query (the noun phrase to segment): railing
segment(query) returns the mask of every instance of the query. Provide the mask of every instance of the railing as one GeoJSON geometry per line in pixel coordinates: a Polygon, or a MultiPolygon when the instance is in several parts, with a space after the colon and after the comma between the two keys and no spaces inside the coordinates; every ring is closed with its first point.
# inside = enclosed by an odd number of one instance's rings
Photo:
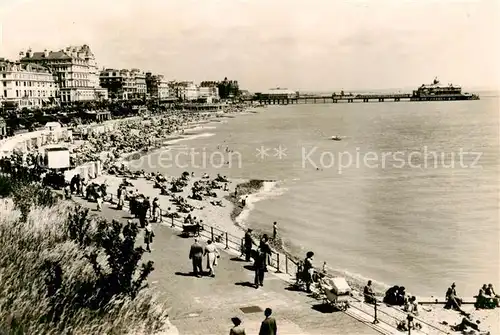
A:
{"type": "MultiPolygon", "coordinates": [[[[202,224],[199,232],[200,236],[211,240],[224,246],[225,249],[234,251],[243,255],[244,251],[244,239],[231,234],[216,227],[206,224],[202,224]]],[[[276,273],[284,273],[292,276],[295,278],[298,268],[298,264],[286,254],[278,252],[272,250],[269,265],[276,270],[276,273]]],[[[169,223],[171,228],[183,228],[183,220],[172,216],[168,217],[166,216],[167,212],[160,207],[158,216],[161,221],[169,223]]],[[[117,195],[109,192],[109,198],[105,200],[115,204],[114,199],[118,199],[117,195]]],[[[151,208],[148,212],[148,217],[152,217],[151,208]]]]}

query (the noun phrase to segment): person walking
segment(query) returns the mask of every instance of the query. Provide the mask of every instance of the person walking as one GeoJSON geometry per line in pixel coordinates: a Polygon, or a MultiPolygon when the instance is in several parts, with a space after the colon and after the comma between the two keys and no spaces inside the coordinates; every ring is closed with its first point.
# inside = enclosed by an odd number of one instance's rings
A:
{"type": "Polygon", "coordinates": [[[304,261],[304,277],[306,285],[306,291],[307,293],[311,293],[310,287],[313,281],[314,270],[313,259],[314,253],[310,251],[306,253],[306,257],[304,261]]]}
{"type": "Polygon", "coordinates": [[[151,223],[148,223],[145,228],[144,238],[144,242],[146,245],[146,250],[149,252],[151,252],[150,245],[153,241],[154,233],[151,223]]]}
{"type": "Polygon", "coordinates": [[[102,210],[102,206],[103,200],[99,190],[94,191],[96,192],[97,211],[101,211],[102,210]]]}
{"type": "Polygon", "coordinates": [[[208,256],[207,257],[207,268],[209,271],[209,276],[211,277],[215,277],[215,266],[217,266],[217,260],[220,256],[220,255],[216,247],[212,242],[212,240],[208,240],[207,242],[207,246],[205,248],[204,255],[208,256]]]}
{"type": "Polygon", "coordinates": [[[244,243],[245,259],[248,263],[250,260],[252,251],[253,243],[254,245],[253,239],[251,235],[252,231],[252,229],[248,229],[246,233],[245,232],[244,243]]]}
{"type": "Polygon", "coordinates": [[[152,204],[152,218],[153,222],[161,222],[161,215],[159,215],[159,210],[160,212],[159,205],[159,201],[158,197],[155,197],[152,204]]]}
{"type": "Polygon", "coordinates": [[[263,286],[264,276],[265,276],[265,272],[267,272],[267,256],[268,256],[264,248],[262,246],[258,248],[256,257],[254,260],[254,269],[255,273],[254,284],[256,289],[263,286]]]}
{"type": "Polygon", "coordinates": [[[274,317],[271,317],[272,313],[272,311],[270,308],[266,308],[264,313],[265,317],[266,318],[262,321],[259,333],[259,335],[276,335],[277,333],[277,326],[276,321],[274,317]]]}
{"type": "Polygon", "coordinates": [[[193,269],[193,274],[198,278],[202,277],[203,271],[202,266],[202,262],[204,251],[203,247],[198,243],[198,239],[195,239],[195,240],[190,249],[189,257],[192,261],[193,269]]]}
{"type": "Polygon", "coordinates": [[[229,335],[247,335],[243,326],[241,326],[242,321],[238,317],[234,317],[230,319],[233,323],[234,326],[235,327],[231,328],[230,333],[229,335]]]}
{"type": "Polygon", "coordinates": [[[118,202],[117,207],[119,210],[122,210],[125,202],[126,189],[124,187],[120,187],[119,190],[120,190],[118,198],[118,202]]]}

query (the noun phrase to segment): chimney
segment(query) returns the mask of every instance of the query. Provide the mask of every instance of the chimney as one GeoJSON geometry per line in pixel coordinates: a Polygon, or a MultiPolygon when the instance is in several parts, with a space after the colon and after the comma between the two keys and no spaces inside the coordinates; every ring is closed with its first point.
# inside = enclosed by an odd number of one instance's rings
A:
{"type": "Polygon", "coordinates": [[[19,58],[21,59],[25,57],[25,55],[24,51],[20,51],[19,54],[19,58]]]}
{"type": "Polygon", "coordinates": [[[47,49],[44,49],[44,57],[47,58],[49,54],[49,53],[47,49]]]}
{"type": "Polygon", "coordinates": [[[33,49],[29,48],[26,53],[26,57],[28,58],[32,57],[32,50],[33,49]]]}

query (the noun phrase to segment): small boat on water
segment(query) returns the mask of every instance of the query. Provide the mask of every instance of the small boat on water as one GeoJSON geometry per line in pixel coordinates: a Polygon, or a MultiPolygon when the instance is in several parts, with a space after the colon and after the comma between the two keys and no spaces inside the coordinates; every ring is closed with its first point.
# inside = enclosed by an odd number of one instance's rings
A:
{"type": "Polygon", "coordinates": [[[342,140],[339,136],[333,135],[335,136],[331,136],[331,140],[337,141],[341,141],[342,140]]]}

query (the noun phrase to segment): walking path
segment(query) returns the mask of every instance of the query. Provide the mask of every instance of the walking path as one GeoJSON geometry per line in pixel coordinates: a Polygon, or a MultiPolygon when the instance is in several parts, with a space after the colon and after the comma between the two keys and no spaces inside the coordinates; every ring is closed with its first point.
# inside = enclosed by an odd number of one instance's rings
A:
{"type": "MultiPolygon", "coordinates": [[[[263,310],[268,307],[272,308],[277,321],[280,334],[298,335],[327,334],[379,334],[366,323],[357,320],[341,312],[322,311],[320,302],[306,293],[288,290],[289,284],[273,273],[267,272],[263,288],[256,289],[248,285],[253,282],[253,272],[244,267],[250,265],[222,251],[216,271],[216,278],[198,278],[190,276],[192,269],[188,255],[193,239],[178,236],[179,232],[161,224],[154,224],[155,239],[152,245],[152,254],[146,253],[143,260],[153,260],[155,269],[149,278],[149,282],[160,294],[159,301],[166,302],[170,309],[169,314],[171,322],[179,329],[180,334],[198,335],[219,334],[228,334],[232,324],[230,318],[236,316],[241,318],[248,334],[258,334],[263,315],[263,310]],[[241,311],[246,307],[250,307],[248,311],[241,311]]],[[[106,203],[99,215],[108,220],[114,219],[123,222],[131,218],[127,212],[115,210],[114,206],[106,203]]],[[[94,210],[97,205],[74,196],[75,201],[94,210]]]]}

